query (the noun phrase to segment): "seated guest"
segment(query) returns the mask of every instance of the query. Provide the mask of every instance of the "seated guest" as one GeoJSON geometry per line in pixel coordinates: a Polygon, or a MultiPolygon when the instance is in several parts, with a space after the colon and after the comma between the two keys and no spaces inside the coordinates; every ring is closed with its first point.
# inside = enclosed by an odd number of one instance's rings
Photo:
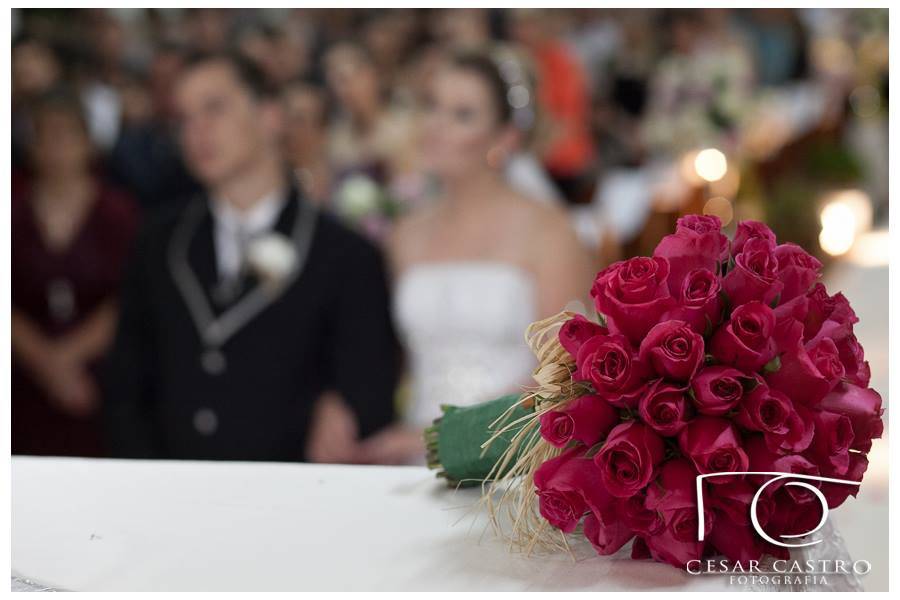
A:
{"type": "Polygon", "coordinates": [[[92,149],[82,108],[75,96],[52,92],[31,104],[32,136],[28,145],[32,175],[13,189],[11,222],[12,282],[12,453],[21,454],[101,456],[103,452],[99,423],[100,395],[95,377],[96,365],[113,337],[116,315],[116,300],[123,264],[136,228],[136,208],[130,199],[91,172],[92,149]]]}
{"type": "Polygon", "coordinates": [[[390,422],[397,366],[384,269],[378,250],[322,213],[293,184],[280,149],[283,130],[282,104],[256,68],[238,57],[216,54],[190,58],[175,85],[175,102],[180,122],[180,141],[187,164],[206,190],[168,218],[162,218],[141,235],[124,284],[121,321],[109,366],[107,424],[113,453],[118,456],[158,458],[348,462],[355,460],[358,441],[390,422]]]}

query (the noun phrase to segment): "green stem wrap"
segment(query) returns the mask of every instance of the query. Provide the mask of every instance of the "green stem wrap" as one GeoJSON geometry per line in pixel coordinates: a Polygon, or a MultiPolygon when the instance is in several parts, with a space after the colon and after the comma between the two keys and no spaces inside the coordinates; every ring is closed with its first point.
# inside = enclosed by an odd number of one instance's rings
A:
{"type": "MultiPolygon", "coordinates": [[[[496,439],[484,450],[481,446],[496,432],[489,427],[514,404],[521,400],[521,395],[515,394],[471,406],[463,407],[448,405],[442,406],[443,416],[435,420],[433,425],[424,430],[428,467],[439,471],[436,476],[446,478],[451,485],[469,486],[482,484],[510,443],[517,430],[511,430],[496,439]]],[[[510,414],[507,422],[511,422],[526,415],[533,410],[517,406],[510,414]]]]}

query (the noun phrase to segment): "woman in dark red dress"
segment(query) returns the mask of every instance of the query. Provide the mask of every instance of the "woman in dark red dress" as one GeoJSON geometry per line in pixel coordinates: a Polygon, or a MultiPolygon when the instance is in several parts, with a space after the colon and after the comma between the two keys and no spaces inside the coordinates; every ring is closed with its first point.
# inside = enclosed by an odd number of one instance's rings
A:
{"type": "Polygon", "coordinates": [[[30,149],[32,175],[13,187],[11,241],[12,263],[12,453],[21,454],[100,456],[103,452],[99,422],[100,392],[95,369],[111,341],[116,319],[116,297],[123,265],[136,229],[137,216],[134,203],[91,172],[92,150],[80,104],[73,98],[59,93],[46,97],[33,110],[30,149]]]}

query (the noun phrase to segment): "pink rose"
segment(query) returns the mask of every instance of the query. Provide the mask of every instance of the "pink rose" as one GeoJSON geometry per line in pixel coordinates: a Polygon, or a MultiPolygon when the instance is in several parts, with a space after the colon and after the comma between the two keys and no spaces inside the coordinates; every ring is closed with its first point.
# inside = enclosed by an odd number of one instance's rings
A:
{"type": "Polygon", "coordinates": [[[591,338],[580,346],[576,359],[577,368],[574,376],[577,380],[590,382],[596,393],[616,407],[633,406],[642,392],[645,369],[634,353],[628,340],[620,335],[599,335],[591,338]]]}
{"type": "MultiPolygon", "coordinates": [[[[723,472],[747,471],[748,457],[742,448],[740,434],[730,421],[721,418],[706,416],[699,416],[682,430],[678,439],[682,452],[689,457],[698,471],[703,474],[723,472]]],[[[716,485],[735,479],[733,476],[709,478],[709,482],[716,485]]]]}
{"type": "Polygon", "coordinates": [[[583,531],[586,538],[592,545],[599,555],[610,555],[615,553],[635,535],[626,524],[618,510],[618,500],[604,493],[604,501],[593,505],[588,515],[585,517],[583,531]]]}
{"type": "MultiPolygon", "coordinates": [[[[821,490],[826,499],[829,510],[839,506],[850,496],[856,497],[859,490],[859,486],[826,482],[821,486],[821,490]]],[[[850,453],[848,467],[846,472],[839,477],[842,479],[853,481],[862,481],[863,476],[867,469],[868,465],[868,459],[864,454],[856,453],[850,453]]]]}
{"type": "Polygon", "coordinates": [[[806,449],[811,443],[813,432],[810,422],[803,418],[809,416],[805,410],[794,405],[788,397],[760,382],[755,388],[745,395],[735,421],[745,429],[762,432],[766,443],[773,452],[799,452],[806,449]],[[804,410],[801,416],[800,410],[804,410]]]}
{"type": "Polygon", "coordinates": [[[868,387],[871,375],[868,362],[864,358],[864,351],[853,333],[836,341],[832,340],[836,347],[843,371],[843,377],[849,382],[863,388],[868,387]]]}
{"type": "Polygon", "coordinates": [[[577,315],[566,321],[561,327],[558,335],[560,343],[567,352],[573,357],[577,356],[578,350],[583,343],[592,337],[599,335],[608,335],[608,330],[604,327],[587,319],[581,315],[577,315]]]}
{"type": "Polygon", "coordinates": [[[695,376],[691,383],[694,405],[700,413],[713,416],[721,416],[727,413],[740,402],[744,394],[744,381],[750,379],[739,370],[726,366],[717,365],[704,368],[695,376]]]}
{"type": "Polygon", "coordinates": [[[815,281],[819,278],[822,265],[820,261],[805,251],[798,245],[791,243],[785,243],[776,247],[774,253],[778,262],[777,271],[777,276],[784,286],[781,297],[782,302],[792,299],[797,296],[806,295],[815,281]]]}
{"type": "Polygon", "coordinates": [[[847,416],[851,420],[854,436],[852,449],[867,453],[871,448],[873,438],[880,438],[883,432],[882,410],[882,400],[880,396],[875,390],[868,388],[862,388],[849,383],[844,383],[825,396],[820,405],[820,409],[847,416]]]}
{"type": "Polygon", "coordinates": [[[704,340],[683,321],[665,321],[652,327],[641,343],[639,350],[639,359],[661,377],[673,381],[685,382],[690,380],[703,361],[704,357],[704,340]]]}
{"type": "Polygon", "coordinates": [[[673,303],[667,282],[669,273],[669,263],[663,258],[636,257],[628,260],[615,263],[599,273],[591,289],[597,311],[606,316],[610,332],[623,334],[633,343],[637,345],[649,329],[673,303]]]}
{"type": "Polygon", "coordinates": [[[775,315],[771,308],[757,301],[753,301],[738,307],[733,311],[729,322],[718,329],[711,342],[711,353],[719,362],[731,365],[746,372],[756,372],[775,357],[776,347],[772,337],[775,329],[775,315]]]}
{"type": "Polygon", "coordinates": [[[718,272],[719,264],[728,259],[728,239],[721,231],[721,223],[717,217],[696,215],[688,215],[678,220],[675,233],[664,237],[659,243],[654,251],[654,256],[664,258],[669,262],[671,269],[669,284],[671,294],[676,297],[681,290],[686,276],[695,269],[703,269],[714,273],[718,272]]]}
{"type": "Polygon", "coordinates": [[[602,498],[597,495],[603,493],[600,472],[590,459],[584,456],[584,447],[570,449],[557,457],[547,460],[535,471],[534,478],[536,492],[539,497],[539,509],[541,514],[549,523],[567,533],[574,531],[581,519],[588,510],[591,502],[602,502],[602,498]]]}
{"type": "Polygon", "coordinates": [[[595,463],[601,469],[603,484],[610,494],[617,497],[629,497],[645,487],[656,475],[657,466],[663,459],[664,451],[662,439],[646,425],[633,421],[619,425],[611,431],[604,445],[594,458],[595,463]]]}
{"type": "Polygon", "coordinates": [[[561,410],[552,410],[540,415],[540,431],[543,438],[551,444],[560,448],[565,447],[570,441],[576,441],[590,447],[606,436],[609,432],[619,421],[618,411],[602,398],[596,395],[585,395],[574,400],[561,410]]]}
{"type": "Polygon", "coordinates": [[[722,282],[722,286],[732,306],[738,306],[751,301],[757,300],[769,305],[776,301],[780,295],[784,285],[777,277],[778,261],[771,246],[766,240],[756,238],[748,240],[744,245],[742,251],[735,256],[733,268],[725,276],[722,282]]]}
{"type": "Polygon", "coordinates": [[[721,319],[723,304],[720,296],[721,288],[720,279],[711,271],[707,269],[695,269],[687,274],[683,281],[681,288],[676,296],[677,304],[662,316],[662,320],[681,320],[687,322],[696,333],[704,334],[710,329],[718,325],[721,319]]]}
{"type": "Polygon", "coordinates": [[[808,356],[818,372],[825,380],[828,385],[828,391],[834,388],[844,377],[846,373],[837,347],[833,340],[828,338],[824,338],[813,344],[807,347],[808,356]]]}
{"type": "MultiPolygon", "coordinates": [[[[749,459],[749,471],[759,471],[798,474],[819,476],[820,472],[817,466],[807,459],[799,454],[782,454],[773,451],[762,437],[758,435],[748,436],[745,444],[747,455],[749,459]]],[[[783,485],[790,480],[780,480],[767,487],[766,492],[771,498],[781,487],[786,487],[787,493],[797,502],[809,502],[811,498],[808,491],[796,486],[787,486],[783,485]]],[[[772,476],[751,476],[751,479],[761,485],[769,480],[772,476]]],[[[774,519],[780,508],[776,506],[772,515],[774,519]]],[[[817,481],[814,485],[818,486],[817,481]]]]}
{"type": "Polygon", "coordinates": [[[736,256],[742,252],[745,245],[750,239],[759,239],[765,241],[773,250],[776,246],[776,237],[769,227],[763,223],[756,221],[746,220],[738,223],[733,241],[731,247],[732,255],[736,256]]]}
{"type": "Polygon", "coordinates": [[[829,297],[822,283],[815,283],[806,297],[808,301],[806,314],[804,318],[804,340],[827,337],[835,339],[840,339],[852,333],[852,326],[858,322],[858,318],[846,298],[841,292],[829,297]]]}
{"type": "MultiPolygon", "coordinates": [[[[815,362],[803,346],[799,338],[799,326],[795,334],[787,337],[794,337],[794,342],[781,342],[787,346],[784,352],[780,357],[780,365],[777,370],[766,375],[766,380],[769,385],[799,402],[812,407],[816,406],[830,389],[829,381],[819,370],[815,362]]],[[[829,359],[823,354],[829,350],[822,345],[817,354],[824,367],[829,359]]],[[[837,360],[837,354],[835,350],[833,359],[837,360]]]]}
{"type": "Polygon", "coordinates": [[[642,421],[648,425],[659,434],[665,436],[673,436],[678,434],[688,423],[692,415],[691,407],[686,395],[686,387],[680,384],[670,383],[660,379],[651,384],[639,402],[639,413],[642,421]]]}
{"type": "Polygon", "coordinates": [[[728,515],[719,511],[716,516],[715,527],[707,538],[717,551],[723,555],[734,564],[740,563],[746,570],[751,561],[758,561],[766,550],[766,544],[758,535],[751,524],[738,522],[728,515]]]}
{"type": "MultiPolygon", "coordinates": [[[[651,554],[657,559],[678,566],[683,566],[691,560],[699,559],[702,555],[705,543],[697,540],[698,526],[696,496],[696,479],[697,473],[689,461],[682,459],[674,459],[666,462],[660,469],[660,474],[654,484],[648,487],[646,504],[648,509],[653,510],[660,514],[665,524],[663,531],[645,539],[651,554]]],[[[707,532],[713,531],[713,512],[705,511],[705,528],[707,532]]]]}
{"type": "MultiPolygon", "coordinates": [[[[665,462],[660,469],[660,473],[654,484],[648,487],[645,502],[647,508],[660,514],[667,526],[671,529],[675,539],[681,542],[697,542],[698,523],[697,518],[696,485],[697,472],[691,462],[683,458],[677,458],[665,462]]],[[[712,529],[711,519],[712,513],[706,512],[706,532],[712,529]]]]}
{"type": "Polygon", "coordinates": [[[628,497],[620,499],[620,509],[621,517],[630,529],[636,533],[642,535],[658,535],[666,525],[658,511],[649,509],[646,505],[646,493],[642,491],[628,497]]]}
{"type": "MultiPolygon", "coordinates": [[[[758,488],[748,482],[746,478],[710,487],[709,502],[719,513],[723,513],[737,525],[751,525],[750,510],[753,498],[758,488]]],[[[769,520],[774,509],[774,504],[769,496],[761,495],[757,503],[756,513],[759,523],[764,526],[769,520]]]]}
{"type": "Polygon", "coordinates": [[[853,442],[854,437],[852,424],[848,416],[826,411],[818,411],[814,418],[814,436],[806,456],[819,467],[822,472],[830,476],[840,476],[848,471],[850,458],[849,450],[853,442]]]}

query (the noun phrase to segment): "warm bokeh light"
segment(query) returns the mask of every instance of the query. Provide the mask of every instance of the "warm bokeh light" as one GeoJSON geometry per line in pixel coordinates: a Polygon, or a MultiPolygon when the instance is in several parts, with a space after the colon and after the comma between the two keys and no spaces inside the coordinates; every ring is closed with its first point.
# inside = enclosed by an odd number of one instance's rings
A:
{"type": "Polygon", "coordinates": [[[694,160],[694,168],[698,176],[702,179],[708,182],[716,182],[723,178],[727,172],[728,168],[728,164],[727,159],[723,153],[717,149],[713,148],[707,148],[699,152],[694,160]]]}
{"type": "Polygon", "coordinates": [[[724,176],[719,180],[714,182],[710,182],[709,191],[712,196],[722,196],[726,198],[734,198],[737,194],[740,188],[741,178],[739,169],[735,168],[729,168],[724,176]]]}
{"type": "Polygon", "coordinates": [[[884,267],[889,264],[890,248],[890,238],[887,230],[876,230],[860,234],[855,241],[852,248],[847,254],[846,259],[859,266],[871,268],[874,267],[884,267]]]}
{"type": "Polygon", "coordinates": [[[865,192],[855,189],[848,189],[830,193],[824,199],[824,205],[820,215],[820,219],[823,229],[831,227],[847,227],[848,223],[852,225],[854,233],[866,231],[871,228],[872,220],[872,205],[871,200],[865,192]]]}
{"type": "Polygon", "coordinates": [[[819,241],[823,250],[830,255],[837,256],[845,254],[853,247],[858,235],[867,231],[871,227],[872,217],[871,201],[867,194],[859,190],[842,190],[831,194],[826,198],[826,202],[820,214],[820,220],[822,227],[819,237],[819,241]]]}
{"type": "Polygon", "coordinates": [[[730,200],[721,196],[716,196],[708,200],[703,207],[703,214],[717,216],[721,221],[723,226],[727,226],[732,221],[734,213],[732,204],[730,200]]]}
{"type": "Polygon", "coordinates": [[[848,252],[853,245],[855,238],[855,233],[851,227],[834,227],[832,228],[823,228],[819,236],[819,242],[822,249],[827,253],[833,256],[839,256],[848,252]]]}

